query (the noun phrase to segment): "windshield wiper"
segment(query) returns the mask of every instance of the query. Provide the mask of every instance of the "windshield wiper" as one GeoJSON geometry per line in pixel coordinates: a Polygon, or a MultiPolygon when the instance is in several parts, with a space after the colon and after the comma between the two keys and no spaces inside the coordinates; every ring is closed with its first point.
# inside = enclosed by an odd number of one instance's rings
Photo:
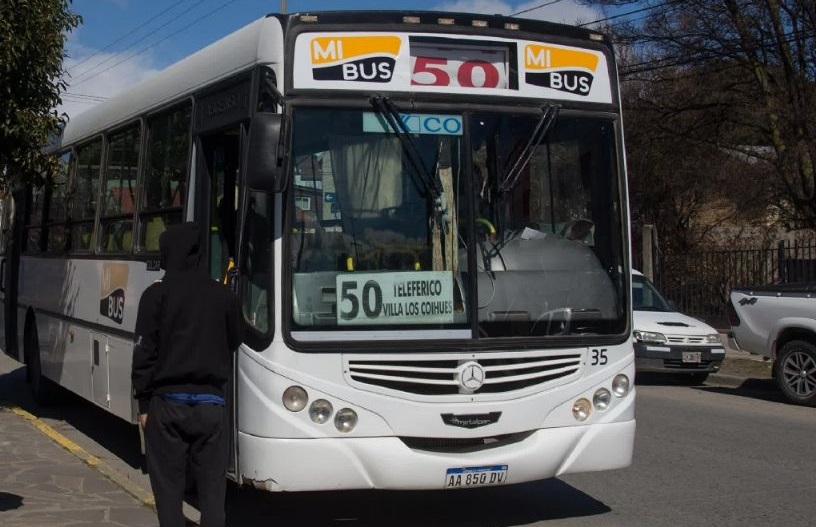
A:
{"type": "Polygon", "coordinates": [[[441,183],[426,167],[411,137],[409,129],[402,119],[397,109],[388,97],[376,95],[370,98],[370,104],[383,118],[397,137],[406,153],[411,166],[421,181],[425,189],[432,197],[437,212],[444,212],[443,191],[441,183]]]}
{"type": "Polygon", "coordinates": [[[559,111],[559,107],[551,104],[543,108],[543,113],[536,126],[528,142],[504,178],[498,188],[499,193],[506,193],[512,190],[524,169],[532,158],[541,142],[557,119],[559,111]]]}

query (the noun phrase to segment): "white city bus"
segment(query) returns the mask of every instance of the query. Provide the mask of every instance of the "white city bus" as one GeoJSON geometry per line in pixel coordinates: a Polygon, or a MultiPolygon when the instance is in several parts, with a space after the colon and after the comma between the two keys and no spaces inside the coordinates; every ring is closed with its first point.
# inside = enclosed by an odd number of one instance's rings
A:
{"type": "Polygon", "coordinates": [[[13,217],[3,220],[2,293],[4,350],[25,362],[34,393],[44,401],[58,384],[135,423],[130,381],[133,330],[140,293],[161,275],[157,239],[168,224],[186,220],[200,221],[211,277],[228,281],[240,296],[247,325],[245,342],[237,353],[230,402],[234,422],[230,476],[239,482],[274,491],[370,488],[439,489],[518,483],[571,473],[624,467],[630,464],[635,433],[627,193],[615,58],[608,38],[593,31],[531,20],[457,13],[376,11],[270,15],[241,29],[122,94],[70,120],[55,151],[64,170],[42,188],[17,191],[13,217]]]}

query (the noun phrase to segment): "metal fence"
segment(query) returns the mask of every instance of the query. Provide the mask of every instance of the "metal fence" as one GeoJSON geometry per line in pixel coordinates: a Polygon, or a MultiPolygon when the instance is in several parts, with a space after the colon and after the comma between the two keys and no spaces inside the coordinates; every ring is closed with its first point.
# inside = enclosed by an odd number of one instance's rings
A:
{"type": "Polygon", "coordinates": [[[725,316],[729,292],[733,287],[779,283],[788,283],[816,281],[816,240],[804,241],[780,241],[776,248],[709,251],[677,258],[660,258],[656,278],[657,284],[666,297],[674,301],[680,311],[706,320],[718,327],[726,327],[725,316]]]}

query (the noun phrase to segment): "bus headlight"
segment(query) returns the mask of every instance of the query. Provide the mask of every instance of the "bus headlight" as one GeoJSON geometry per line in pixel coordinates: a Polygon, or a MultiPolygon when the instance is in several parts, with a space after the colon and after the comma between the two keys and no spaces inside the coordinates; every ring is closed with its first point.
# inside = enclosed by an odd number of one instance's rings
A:
{"type": "Polygon", "coordinates": [[[301,386],[290,386],[283,392],[282,401],[285,408],[293,412],[298,412],[305,407],[308,401],[308,394],[301,386]]]}
{"type": "Polygon", "coordinates": [[[607,409],[610,405],[612,396],[609,390],[605,388],[599,388],[595,393],[593,397],[593,404],[595,408],[599,411],[603,411],[607,409]]]}
{"type": "Polygon", "coordinates": [[[572,411],[575,419],[579,421],[585,421],[590,416],[592,409],[590,401],[584,398],[576,400],[573,406],[572,411]]]}
{"type": "Polygon", "coordinates": [[[309,415],[312,421],[318,424],[323,424],[329,420],[333,412],[333,408],[330,402],[324,399],[318,399],[311,404],[309,410],[309,415]]]}
{"type": "Polygon", "coordinates": [[[616,397],[623,397],[627,395],[629,391],[630,387],[630,382],[628,377],[624,374],[619,374],[614,377],[612,384],[612,390],[616,397]]]}
{"type": "Polygon", "coordinates": [[[343,408],[337,412],[334,421],[335,426],[337,430],[343,433],[347,433],[352,431],[356,425],[358,420],[357,414],[354,410],[347,408],[343,408]]]}

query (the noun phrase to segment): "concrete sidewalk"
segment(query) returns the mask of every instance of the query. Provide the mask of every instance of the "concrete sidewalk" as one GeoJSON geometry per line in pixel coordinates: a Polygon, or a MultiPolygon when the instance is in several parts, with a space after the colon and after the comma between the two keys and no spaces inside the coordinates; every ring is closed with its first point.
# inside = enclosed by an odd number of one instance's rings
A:
{"type": "Polygon", "coordinates": [[[0,499],[0,524],[4,527],[125,527],[158,526],[158,521],[154,511],[145,502],[147,498],[140,500],[106,475],[104,464],[55,431],[31,414],[15,406],[0,404],[0,499]]]}

